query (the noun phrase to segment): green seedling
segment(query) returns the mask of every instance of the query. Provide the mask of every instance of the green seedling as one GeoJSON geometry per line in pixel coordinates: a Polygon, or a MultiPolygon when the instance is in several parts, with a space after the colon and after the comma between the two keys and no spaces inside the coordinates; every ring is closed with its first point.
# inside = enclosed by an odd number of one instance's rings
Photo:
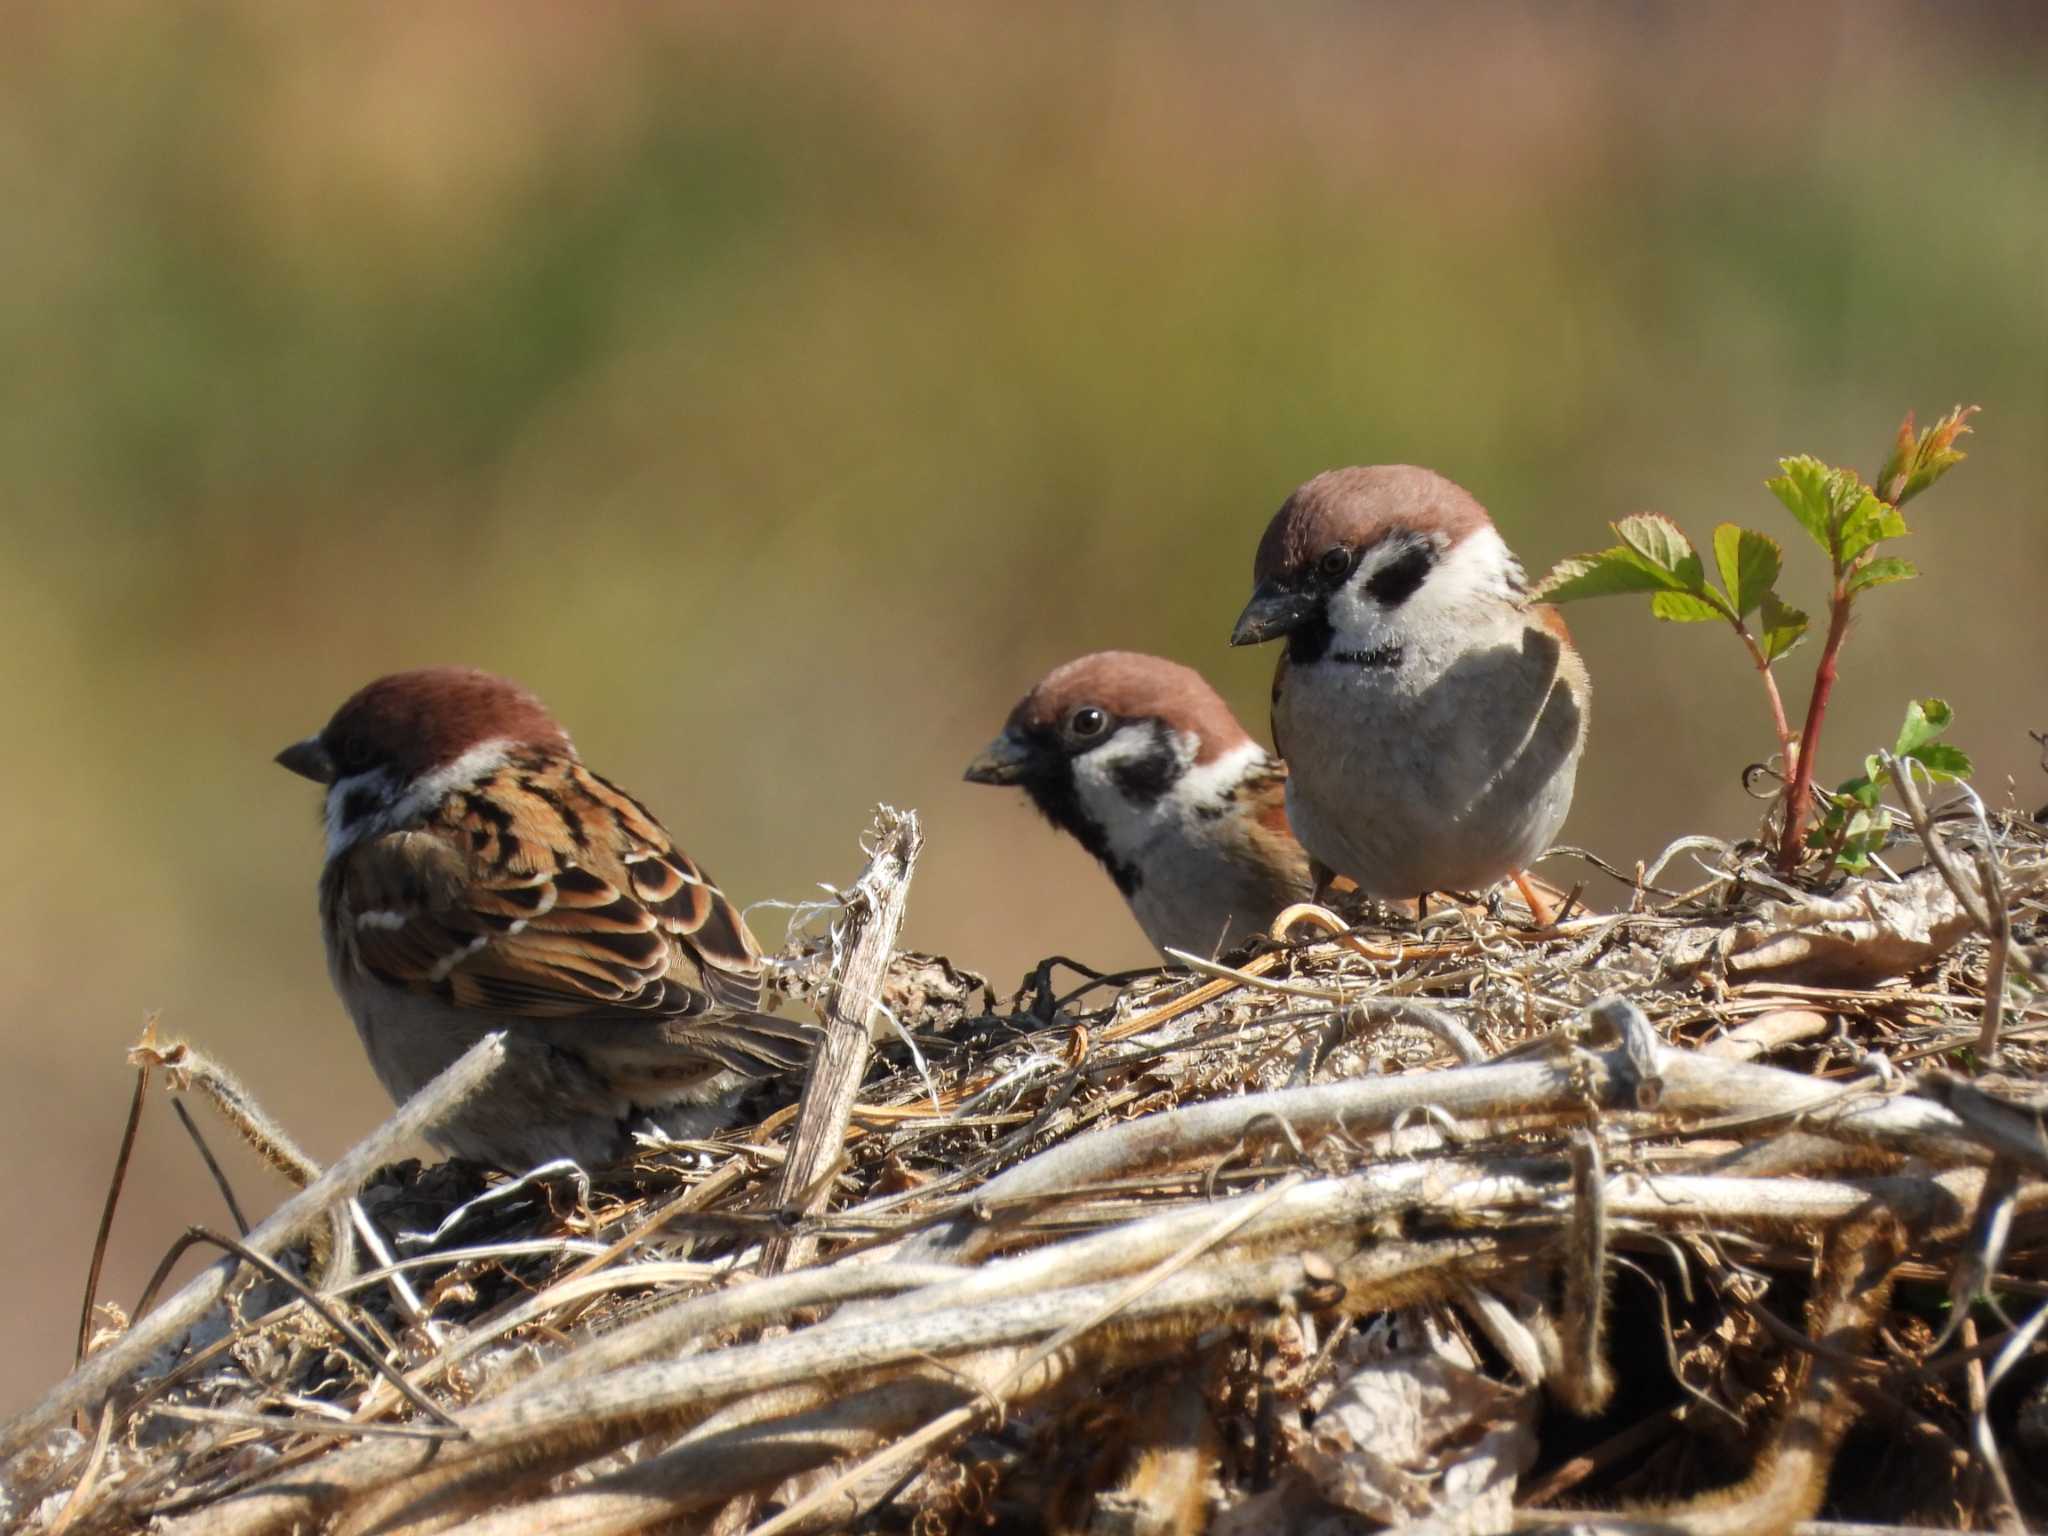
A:
{"type": "MultiPolygon", "coordinates": [[[[1844,782],[1830,795],[1824,795],[1821,815],[1807,836],[1808,848],[1828,855],[1836,867],[1857,874],[1867,869],[1872,858],[1887,846],[1894,814],[1881,803],[1881,796],[1893,779],[1880,754],[1866,756],[1863,773],[1844,782]]],[[[1932,698],[1911,702],[1890,755],[1902,763],[1917,763],[1933,782],[1963,780],[1972,773],[1972,763],[1964,751],[1939,739],[1953,721],[1953,711],[1944,700],[1932,698]]]]}
{"type": "Polygon", "coordinates": [[[1675,522],[1657,513],[1636,514],[1611,525],[1621,542],[1610,548],[1560,561],[1535,589],[1534,597],[1554,603],[1629,593],[1648,593],[1653,616],[1671,622],[1726,622],[1743,643],[1765,689],[1784,774],[1779,800],[1777,864],[1782,873],[1793,874],[1812,846],[1846,850],[1854,840],[1867,863],[1870,821],[1853,833],[1846,830],[1855,813],[1845,814],[1841,841],[1809,839],[1814,794],[1812,768],[1852,613],[1862,593],[1918,575],[1910,561],[1878,552],[1881,545],[1910,533],[1900,509],[1966,456],[1953,446],[1978,408],[1958,406],[1932,427],[1917,434],[1909,412],[1873,488],[1848,469],[1831,467],[1809,456],[1786,458],[1766,485],[1828,558],[1827,628],[1801,730],[1792,731],[1774,671],[1775,664],[1808,636],[1810,616],[1784,599],[1776,589],[1782,566],[1782,547],[1767,534],[1728,523],[1718,525],[1711,540],[1717,585],[1700,553],[1675,522]]]}

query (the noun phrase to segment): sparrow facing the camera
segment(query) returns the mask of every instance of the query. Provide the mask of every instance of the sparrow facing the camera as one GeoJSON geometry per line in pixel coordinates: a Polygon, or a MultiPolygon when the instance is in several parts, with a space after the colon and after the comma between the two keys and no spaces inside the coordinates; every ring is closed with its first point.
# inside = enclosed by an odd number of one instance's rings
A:
{"type": "Polygon", "coordinates": [[[517,1172],[558,1157],[593,1166],[625,1155],[638,1128],[691,1138],[721,1127],[746,1079],[794,1071],[807,1059],[807,1027],[761,1014],[764,962],[738,911],[639,801],[583,766],[567,735],[531,693],[481,670],[435,666],[377,679],[344,703],[321,732],[278,753],[279,764],[325,786],[326,857],[319,902],[331,976],[386,1090],[402,1102],[491,1030],[507,1034],[507,1067],[431,1136],[446,1151],[517,1172]]]}
{"type": "Polygon", "coordinates": [[[1020,786],[1052,824],[1071,834],[1104,865],[1153,945],[1208,956],[1237,947],[1265,929],[1282,909],[1310,895],[1307,857],[1290,832],[1283,798],[1287,768],[1250,737],[1218,694],[1193,670],[1155,656],[1112,650],[1085,656],[1050,671],[1013,709],[1003,731],[965,771],[970,782],[1020,786]]]}
{"type": "Polygon", "coordinates": [[[1236,645],[1286,638],[1273,689],[1275,747],[1289,763],[1287,807],[1296,834],[1314,858],[1380,898],[1416,897],[1443,890],[1480,890],[1519,872],[1548,849],[1566,818],[1586,729],[1591,685],[1557,610],[1527,601],[1523,571],[1474,497],[1439,474],[1409,465],[1330,470],[1298,488],[1273,517],[1256,551],[1253,594],[1230,639],[1236,645]]]}

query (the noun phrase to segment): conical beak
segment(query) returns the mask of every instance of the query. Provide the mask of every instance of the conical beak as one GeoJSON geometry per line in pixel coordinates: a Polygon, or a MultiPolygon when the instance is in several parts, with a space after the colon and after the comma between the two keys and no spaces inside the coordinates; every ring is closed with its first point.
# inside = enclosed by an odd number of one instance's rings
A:
{"type": "Polygon", "coordinates": [[[1319,594],[1285,588],[1270,580],[1258,588],[1241,614],[1229,639],[1233,646],[1260,643],[1288,634],[1315,616],[1320,599],[1319,594]]]}
{"type": "Polygon", "coordinates": [[[331,784],[335,777],[335,766],[328,752],[316,736],[292,744],[276,754],[275,762],[294,773],[320,784],[331,784]]]}
{"type": "Polygon", "coordinates": [[[963,777],[969,782],[996,785],[1014,784],[1028,775],[1036,759],[1036,754],[1028,743],[1006,732],[994,739],[984,751],[969,764],[963,777]]]}

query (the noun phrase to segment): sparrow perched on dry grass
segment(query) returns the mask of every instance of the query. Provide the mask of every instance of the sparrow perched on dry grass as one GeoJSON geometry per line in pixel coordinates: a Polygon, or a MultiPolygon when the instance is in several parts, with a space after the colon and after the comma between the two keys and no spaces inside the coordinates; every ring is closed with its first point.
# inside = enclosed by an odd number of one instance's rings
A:
{"type": "MultiPolygon", "coordinates": [[[[1273,691],[1275,744],[1290,766],[1286,803],[1295,832],[1313,857],[1379,898],[1415,897],[1442,890],[1483,890],[1547,851],[1566,818],[1587,726],[1590,686],[1585,669],[1555,608],[1526,601],[1523,571],[1474,497],[1439,474],[1409,465],[1330,470],[1298,488],[1273,517],[1256,551],[1253,594],[1230,638],[1235,645],[1286,637],[1273,691]]],[[[1548,921],[1542,905],[1531,895],[1538,922],[1548,921]]]]}
{"type": "Polygon", "coordinates": [[[1074,836],[1107,869],[1152,944],[1207,956],[1236,947],[1265,929],[1281,910],[1311,893],[1307,859],[1288,827],[1283,797],[1287,769],[1248,735],[1222,699],[1197,672],[1159,657],[1114,650],[1085,656],[1050,671],[1013,709],[1003,731],[965,772],[971,782],[1020,786],[1051,823],[1074,836]]]}
{"type": "Polygon", "coordinates": [[[278,763],[325,786],[326,857],[319,903],[332,979],[388,1092],[403,1101],[488,1031],[506,1031],[508,1067],[434,1136],[447,1151],[516,1171],[559,1157],[600,1164],[630,1151],[632,1131],[650,1127],[684,1138],[720,1127],[745,1079],[792,1071],[806,1060],[808,1027],[762,1015],[763,960],[738,911],[640,802],[584,766],[566,734],[530,692],[473,668],[435,667],[384,676],[348,699],[318,734],[283,750],[278,763]]]}

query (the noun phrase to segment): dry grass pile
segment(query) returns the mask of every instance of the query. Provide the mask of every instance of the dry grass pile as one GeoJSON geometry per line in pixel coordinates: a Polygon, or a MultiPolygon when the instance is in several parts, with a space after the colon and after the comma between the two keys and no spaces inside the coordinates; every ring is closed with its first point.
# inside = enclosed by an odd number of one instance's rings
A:
{"type": "Polygon", "coordinates": [[[1345,1532],[1405,1521],[1466,1533],[1595,1520],[1645,1529],[1788,1529],[1814,1518],[2017,1529],[2048,1514],[2048,1138],[2043,1129],[2048,851],[2039,825],[1960,809],[1931,829],[1943,861],[1815,895],[1776,886],[1743,850],[1694,840],[1639,877],[1629,910],[1534,929],[1517,913],[1451,906],[1420,922],[1341,932],[1313,911],[1233,973],[1096,976],[1050,961],[1006,1003],[942,961],[892,951],[917,848],[914,819],[883,817],[867,874],[787,957],[792,989],[813,995],[835,1033],[805,1097],[712,1144],[651,1149],[629,1170],[490,1181],[463,1167],[383,1166],[400,1138],[491,1070],[489,1043],[246,1239],[283,1271],[227,1259],[152,1314],[103,1339],[77,1375],[1,1434],[13,1526],[68,1531],[480,1531],[1345,1532]]]}

